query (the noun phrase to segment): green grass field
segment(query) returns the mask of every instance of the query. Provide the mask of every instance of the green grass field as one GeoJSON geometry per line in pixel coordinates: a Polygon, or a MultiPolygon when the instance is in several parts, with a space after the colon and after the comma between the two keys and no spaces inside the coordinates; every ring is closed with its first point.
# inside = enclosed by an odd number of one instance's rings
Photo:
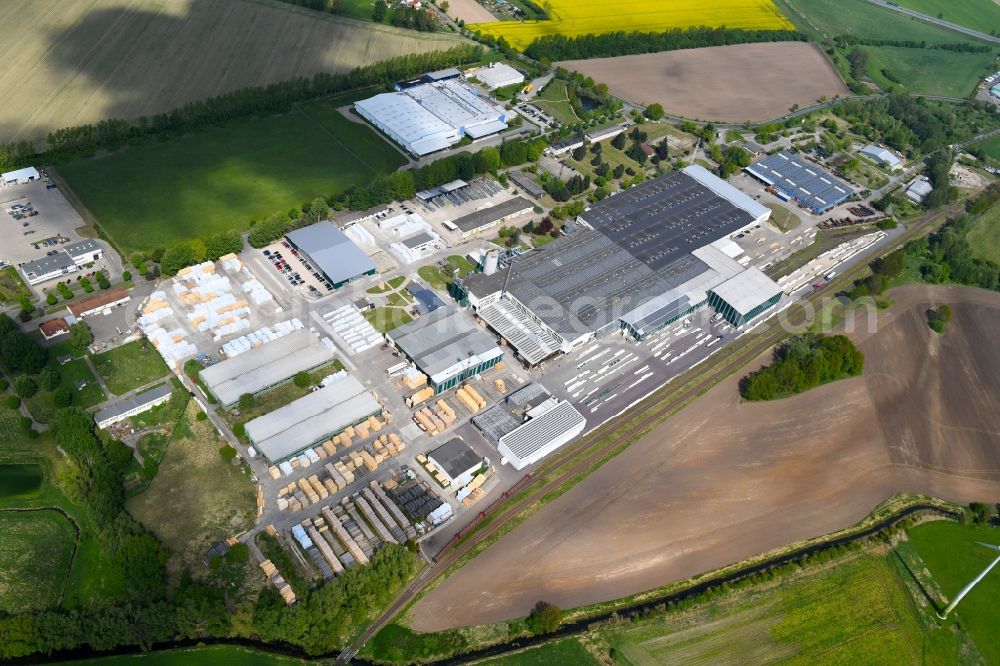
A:
{"type": "MultiPolygon", "coordinates": [[[[81,507],[68,498],[52,481],[65,470],[67,463],[63,455],[57,451],[54,441],[48,433],[42,433],[37,439],[27,440],[16,425],[19,414],[0,405],[0,464],[24,463],[40,465],[45,479],[37,491],[25,497],[0,497],[0,509],[57,507],[66,512],[81,528],[80,538],[67,585],[63,605],[68,608],[80,607],[98,599],[109,599],[119,595],[124,586],[120,570],[105,557],[89,519],[81,507]]],[[[48,574],[37,568],[32,572],[43,578],[48,574]]],[[[0,529],[0,539],[4,532],[0,529]]]]}
{"type": "Polygon", "coordinates": [[[989,34],[995,34],[1000,27],[1000,6],[992,0],[894,0],[899,4],[908,8],[989,34]]]}
{"type": "Polygon", "coordinates": [[[385,333],[412,321],[412,317],[408,314],[404,308],[392,306],[377,307],[372,310],[365,311],[362,316],[379,332],[385,333]]]}
{"type": "Polygon", "coordinates": [[[212,128],[162,142],[140,144],[106,156],[58,164],[58,171],[109,236],[128,254],[137,250],[148,250],[230,229],[247,229],[251,220],[298,206],[318,196],[328,196],[404,165],[404,157],[366,126],[349,121],[334,110],[334,104],[349,103],[350,97],[306,105],[310,115],[299,111],[212,128]]]}
{"type": "Polygon", "coordinates": [[[1000,135],[977,145],[986,153],[986,155],[996,161],[1000,161],[1000,135]]]}
{"type": "Polygon", "coordinates": [[[801,224],[801,218],[790,210],[777,204],[766,204],[772,213],[768,220],[782,232],[787,232],[797,227],[801,224]]]}
{"type": "MultiPolygon", "coordinates": [[[[820,40],[848,34],[867,39],[921,41],[931,44],[956,43],[985,44],[965,35],[928,24],[870,4],[862,0],[777,0],[777,4],[801,30],[820,40]]],[[[869,54],[868,72],[872,79],[881,86],[895,85],[908,91],[954,96],[968,96],[993,59],[993,53],[967,54],[941,50],[862,46],[869,54]],[[886,69],[903,83],[894,84],[881,74],[881,69],[886,69]]],[[[933,3],[938,0],[920,0],[933,3]]]]}
{"type": "Polygon", "coordinates": [[[155,349],[143,340],[136,340],[109,351],[94,355],[90,358],[110,391],[116,395],[122,395],[143,385],[163,377],[171,372],[155,349]]]}
{"type": "Polygon", "coordinates": [[[967,236],[968,241],[973,254],[978,257],[990,260],[1000,266],[1000,205],[995,205],[976,220],[967,236]]]}
{"type": "Polygon", "coordinates": [[[38,464],[24,463],[0,463],[0,499],[25,499],[35,497],[40,489],[43,478],[42,469],[38,464]]]}
{"type": "Polygon", "coordinates": [[[553,79],[531,103],[548,113],[558,122],[562,124],[572,124],[580,121],[568,98],[566,81],[558,79],[553,79]]]}
{"type": "Polygon", "coordinates": [[[54,607],[58,603],[72,556],[75,537],[74,529],[64,516],[54,510],[44,510],[27,512],[7,510],[0,510],[0,610],[13,612],[54,607]]]}
{"type": "MultiPolygon", "coordinates": [[[[57,353],[52,351],[49,358],[48,366],[57,370],[60,374],[60,387],[69,388],[72,392],[72,405],[86,409],[104,401],[106,397],[85,359],[77,358],[61,366],[56,359],[62,352],[57,353]],[[80,380],[84,380],[89,383],[81,390],[77,390],[76,383],[80,380]]],[[[39,388],[38,392],[32,397],[25,401],[29,411],[36,421],[47,424],[53,420],[59,408],[54,404],[54,397],[55,391],[49,391],[39,388]]]]}
{"type": "Polygon", "coordinates": [[[289,657],[261,652],[235,646],[209,646],[203,647],[162,651],[132,655],[123,655],[68,662],[55,662],[77,665],[102,666],[136,665],[147,666],[282,666],[296,664],[316,664],[317,662],[296,659],[289,657]]]}
{"type": "Polygon", "coordinates": [[[865,47],[870,53],[868,69],[869,76],[884,89],[896,85],[882,74],[883,69],[891,72],[893,76],[903,82],[907,91],[914,93],[924,93],[960,97],[969,95],[981,79],[986,65],[990,62],[991,56],[987,54],[954,53],[949,51],[890,47],[865,47]]]}
{"type": "Polygon", "coordinates": [[[0,271],[0,302],[9,303],[15,302],[20,295],[31,295],[16,268],[12,266],[8,266],[0,271]]]}
{"type": "Polygon", "coordinates": [[[539,647],[510,655],[480,662],[481,666],[585,666],[592,665],[597,666],[598,662],[577,639],[570,638],[545,644],[539,647]]]}
{"type": "MultiPolygon", "coordinates": [[[[908,531],[909,539],[943,593],[950,602],[959,590],[983,570],[999,554],[975,543],[982,542],[1000,546],[1000,529],[986,526],[965,526],[952,522],[936,521],[920,525],[908,531]]],[[[967,631],[988,664],[1000,664],[1000,643],[997,639],[997,629],[1000,625],[1000,609],[997,605],[1000,594],[1000,571],[994,571],[980,582],[962,601],[945,625],[950,626],[957,621],[967,631]]]]}
{"type": "Polygon", "coordinates": [[[937,663],[942,646],[926,642],[920,618],[900,577],[886,557],[866,554],[784,581],[777,587],[760,587],[734,594],[689,610],[642,622],[600,630],[599,635],[616,652],[616,663],[642,665],[684,663],[692,664],[741,663],[763,664],[785,662],[808,664],[911,664],[926,659],[926,663],[937,663]]]}

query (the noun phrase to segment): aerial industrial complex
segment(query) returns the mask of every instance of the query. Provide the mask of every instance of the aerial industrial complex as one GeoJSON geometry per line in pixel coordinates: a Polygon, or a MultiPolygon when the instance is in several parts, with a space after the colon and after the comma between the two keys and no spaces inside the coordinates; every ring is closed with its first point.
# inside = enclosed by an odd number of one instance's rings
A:
{"type": "Polygon", "coordinates": [[[745,171],[767,185],[774,188],[785,200],[793,200],[806,207],[816,214],[824,213],[850,198],[854,193],[853,189],[846,183],[831,174],[823,168],[790,151],[784,151],[767,157],[746,167],[745,171]]]}
{"type": "Polygon", "coordinates": [[[514,113],[501,105],[479,96],[472,87],[456,75],[406,86],[395,92],[383,93],[355,103],[355,108],[360,115],[413,155],[421,156],[447,148],[457,143],[465,136],[476,139],[495,134],[507,128],[507,122],[514,113]]]}
{"type": "Polygon", "coordinates": [[[703,168],[694,166],[647,182],[593,205],[578,217],[579,230],[511,263],[506,270],[475,275],[463,282],[463,295],[479,316],[529,364],[537,364],[558,353],[572,351],[591,339],[620,329],[639,340],[709,303],[710,293],[717,289],[713,301],[721,313],[739,326],[776,303],[782,290],[762,274],[749,272],[719,247],[729,236],[768,220],[771,211],[703,168]],[[737,295],[739,302],[727,308],[727,299],[737,295]],[[733,287],[746,279],[746,287],[733,287]]]}

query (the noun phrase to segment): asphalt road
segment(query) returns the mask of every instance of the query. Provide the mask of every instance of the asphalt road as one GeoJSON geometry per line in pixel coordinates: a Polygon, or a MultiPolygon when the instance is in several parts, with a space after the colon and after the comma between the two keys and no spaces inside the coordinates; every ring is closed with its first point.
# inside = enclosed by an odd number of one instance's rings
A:
{"type": "Polygon", "coordinates": [[[941,27],[955,31],[980,40],[991,42],[996,44],[1000,44],[1000,38],[938,18],[883,0],[866,0],[871,4],[941,27]]]}

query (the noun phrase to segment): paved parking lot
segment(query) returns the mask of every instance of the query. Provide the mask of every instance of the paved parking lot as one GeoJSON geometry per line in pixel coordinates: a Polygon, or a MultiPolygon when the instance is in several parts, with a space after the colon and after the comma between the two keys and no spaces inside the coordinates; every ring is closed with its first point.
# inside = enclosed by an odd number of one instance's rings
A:
{"type": "MultiPolygon", "coordinates": [[[[48,252],[59,249],[62,245],[82,240],[79,230],[84,226],[84,221],[57,188],[48,189],[43,180],[17,185],[0,186],[0,210],[4,211],[0,217],[0,259],[16,266],[45,257],[48,252]],[[39,214],[16,220],[9,212],[14,205],[29,207],[39,214]],[[44,245],[45,240],[52,240],[52,245],[44,245]]],[[[122,268],[120,259],[105,241],[97,240],[104,250],[105,258],[97,263],[92,270],[108,270],[112,281],[120,279],[122,268]]],[[[33,286],[38,293],[49,284],[54,284],[57,280],[33,286]]]]}

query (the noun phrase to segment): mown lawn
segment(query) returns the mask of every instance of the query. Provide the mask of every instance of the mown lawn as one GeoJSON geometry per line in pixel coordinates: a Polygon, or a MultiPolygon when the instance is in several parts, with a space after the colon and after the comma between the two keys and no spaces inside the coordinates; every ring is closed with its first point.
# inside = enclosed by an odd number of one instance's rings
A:
{"type": "Polygon", "coordinates": [[[531,103],[549,114],[558,122],[562,124],[572,124],[580,121],[568,98],[567,83],[560,79],[553,79],[531,103]]]}
{"type": "MultiPolygon", "coordinates": [[[[776,0],[801,30],[818,38],[830,39],[843,35],[851,35],[864,39],[924,42],[931,44],[967,43],[978,46],[988,44],[959,33],[906,17],[888,9],[878,7],[863,0],[776,0]]],[[[968,95],[993,59],[993,50],[986,53],[958,53],[947,50],[872,46],[859,46],[869,53],[868,74],[881,87],[893,86],[908,91],[963,97],[968,95]],[[884,68],[900,82],[893,82],[881,73],[884,68]]],[[[839,52],[842,59],[846,54],[839,52]]]]}
{"type": "Polygon", "coordinates": [[[75,538],[73,527],[66,518],[55,510],[43,510],[27,512],[7,510],[0,510],[0,611],[15,612],[53,607],[58,603],[72,555],[75,538]]]}
{"type": "MultiPolygon", "coordinates": [[[[33,463],[41,466],[44,479],[38,491],[23,497],[0,497],[0,510],[14,508],[37,508],[50,507],[62,509],[80,526],[81,533],[66,588],[63,606],[69,609],[88,605],[96,600],[113,598],[119,595],[125,586],[121,571],[104,554],[91,522],[81,506],[71,501],[53,481],[67,468],[66,458],[56,450],[56,444],[49,433],[42,433],[38,438],[30,440],[23,436],[17,425],[18,413],[0,405],[0,463],[33,463]]],[[[46,589],[51,572],[37,563],[50,561],[43,555],[23,577],[30,583],[38,576],[40,589],[46,589]]],[[[66,568],[62,567],[58,575],[65,576],[66,568]]],[[[0,541],[5,532],[0,527],[0,541]]],[[[0,571],[6,567],[0,564],[0,571]]]]}
{"type": "Polygon", "coordinates": [[[986,155],[995,160],[1000,161],[1000,135],[977,145],[986,153],[986,155]]]}
{"type": "Polygon", "coordinates": [[[402,307],[385,306],[387,307],[378,307],[363,313],[363,317],[380,333],[385,333],[394,329],[404,324],[411,322],[413,318],[402,307]]]}
{"type": "Polygon", "coordinates": [[[580,642],[571,638],[545,644],[541,646],[507,656],[494,658],[479,663],[483,666],[585,666],[592,665],[596,666],[599,662],[588,652],[580,642]]]}
{"type": "Polygon", "coordinates": [[[178,138],[132,146],[106,156],[58,164],[59,173],[112,239],[127,253],[156,248],[230,229],[247,230],[251,221],[301,204],[315,197],[331,195],[403,165],[403,157],[366,126],[348,121],[326,103],[308,105],[309,115],[299,111],[199,131],[178,138]]]}
{"type": "Polygon", "coordinates": [[[201,664],[215,666],[283,666],[297,664],[316,664],[320,662],[301,660],[281,655],[266,653],[235,646],[207,646],[201,647],[151,652],[132,655],[120,655],[68,662],[57,662],[76,665],[99,666],[117,666],[137,664],[144,666],[188,666],[201,664]]]}
{"type": "Polygon", "coordinates": [[[61,388],[67,388],[71,390],[73,396],[71,405],[85,409],[98,404],[107,399],[104,393],[87,363],[83,358],[76,358],[61,366],[57,360],[58,354],[53,351],[50,355],[47,365],[60,373],[60,385],[56,390],[46,391],[40,387],[35,395],[25,401],[28,409],[36,421],[43,423],[51,423],[59,409],[54,402],[55,392],[61,388]],[[81,380],[87,381],[87,385],[82,389],[78,390],[75,385],[81,380]]]}
{"type": "Polygon", "coordinates": [[[1000,205],[994,205],[991,209],[975,220],[967,236],[968,241],[972,252],[975,256],[992,261],[1000,266],[1000,205]]]}
{"type": "Polygon", "coordinates": [[[136,340],[111,350],[91,356],[92,362],[110,391],[116,395],[120,395],[168,375],[170,371],[156,350],[144,340],[136,340]]]}
{"type": "MultiPolygon", "coordinates": [[[[1000,546],[1000,529],[983,525],[967,526],[947,521],[933,521],[908,529],[909,539],[948,601],[952,600],[963,587],[983,570],[1000,553],[982,546],[977,541],[1000,546]]],[[[1000,608],[997,603],[1000,596],[1000,571],[994,571],[980,582],[960,603],[945,624],[949,627],[958,621],[969,634],[988,664],[1000,664],[1000,643],[997,639],[1000,625],[1000,608]]]]}
{"type": "Polygon", "coordinates": [[[606,642],[622,656],[620,663],[639,664],[700,663],[773,663],[785,661],[814,664],[912,664],[926,658],[930,664],[942,655],[926,653],[921,623],[901,580],[884,556],[863,555],[832,567],[783,581],[778,587],[734,594],[684,612],[600,632],[606,642]]]}
{"type": "Polygon", "coordinates": [[[995,34],[1000,27],[1000,5],[992,0],[894,0],[900,5],[935,17],[989,34],[995,34]]]}

